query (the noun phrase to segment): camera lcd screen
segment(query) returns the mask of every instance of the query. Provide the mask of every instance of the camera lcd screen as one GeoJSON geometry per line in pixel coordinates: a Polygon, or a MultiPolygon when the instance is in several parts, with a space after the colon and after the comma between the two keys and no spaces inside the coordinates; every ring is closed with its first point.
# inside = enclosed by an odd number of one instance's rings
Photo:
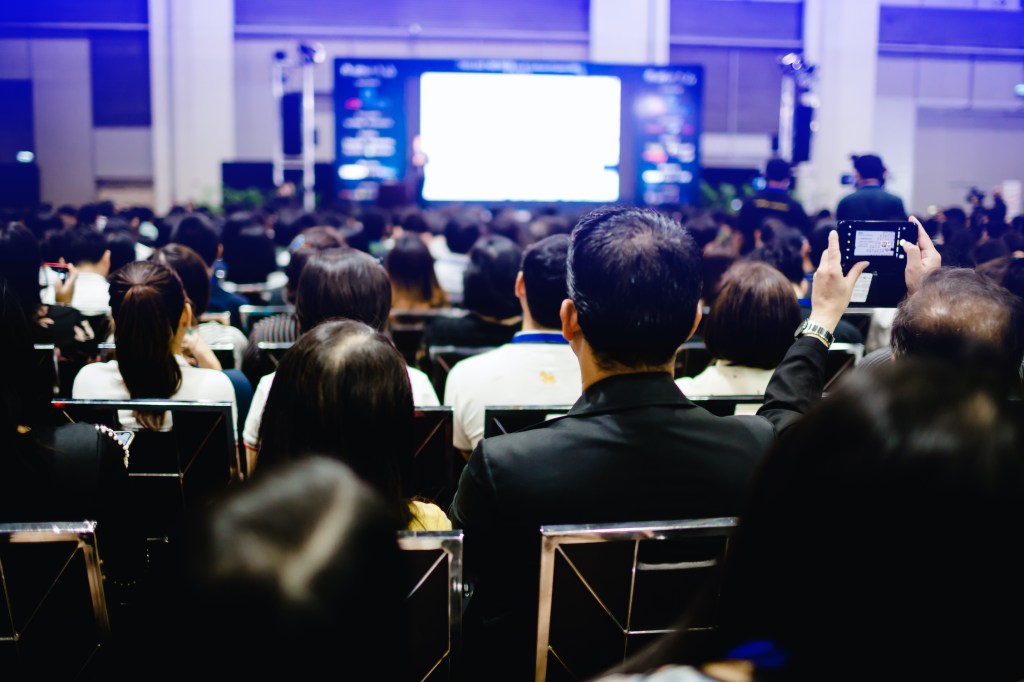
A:
{"type": "Polygon", "coordinates": [[[845,272],[856,262],[869,261],[869,271],[903,271],[906,263],[906,254],[901,245],[902,240],[917,243],[917,227],[909,221],[842,221],[838,224],[843,267],[845,272]]]}

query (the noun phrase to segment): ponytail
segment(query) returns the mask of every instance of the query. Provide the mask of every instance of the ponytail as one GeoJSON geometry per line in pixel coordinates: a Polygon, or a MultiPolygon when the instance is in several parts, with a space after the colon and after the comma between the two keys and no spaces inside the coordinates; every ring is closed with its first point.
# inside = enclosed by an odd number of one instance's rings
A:
{"type": "MultiPolygon", "coordinates": [[[[111,308],[115,323],[115,344],[119,370],[132,399],[168,399],[180,389],[182,378],[181,372],[173,353],[172,344],[185,303],[185,294],[180,280],[173,270],[162,264],[151,262],[135,262],[122,267],[110,277],[111,308]]],[[[164,412],[141,412],[134,415],[141,426],[155,431],[163,426],[164,412]]]]}

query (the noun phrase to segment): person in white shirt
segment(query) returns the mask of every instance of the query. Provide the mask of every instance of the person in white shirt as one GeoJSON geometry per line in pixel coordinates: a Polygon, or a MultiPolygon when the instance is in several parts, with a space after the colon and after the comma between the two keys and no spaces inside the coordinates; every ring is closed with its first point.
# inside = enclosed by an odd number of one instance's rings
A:
{"type": "Polygon", "coordinates": [[[566,276],[566,260],[569,243],[569,236],[562,234],[545,238],[528,247],[523,254],[521,269],[516,278],[515,293],[520,302],[523,316],[522,330],[513,337],[512,341],[493,350],[461,360],[452,367],[445,384],[445,404],[452,405],[454,418],[453,443],[467,457],[483,436],[485,407],[489,405],[570,405],[581,395],[582,385],[579,362],[561,333],[560,306],[567,297],[566,276]]]}
{"type": "Polygon", "coordinates": [[[110,313],[109,288],[107,280],[110,273],[111,254],[103,235],[97,230],[86,228],[80,228],[75,230],[68,246],[68,259],[76,268],[78,273],[71,305],[87,316],[105,315],[110,313]]]}
{"type": "MultiPolygon", "coordinates": [[[[170,243],[154,251],[154,260],[170,267],[177,273],[185,289],[192,307],[194,332],[209,346],[221,344],[232,345],[233,367],[240,370],[244,353],[248,340],[242,331],[230,325],[226,319],[222,321],[200,321],[206,311],[210,299],[211,287],[205,264],[201,257],[191,248],[182,244],[170,243]]],[[[223,313],[224,318],[228,318],[228,313],[223,313]]]]}
{"type": "Polygon", "coordinates": [[[802,320],[799,304],[791,284],[780,271],[764,262],[744,260],[734,263],[723,276],[720,289],[702,326],[703,340],[713,359],[710,365],[697,376],[680,378],[676,383],[686,396],[763,395],[775,369],[794,340],[794,335],[802,320]]]}
{"type": "MultiPolygon", "coordinates": [[[[206,402],[230,402],[235,421],[237,417],[235,393],[230,380],[221,370],[218,360],[196,334],[190,334],[192,313],[180,280],[172,270],[163,264],[148,261],[129,263],[111,276],[111,306],[115,322],[115,339],[118,360],[87,365],[76,375],[71,396],[77,399],[167,399],[206,402]],[[185,355],[193,357],[198,366],[192,366],[185,355]]],[[[123,413],[119,417],[124,427],[130,429],[168,430],[171,425],[163,413],[123,413]]]]}
{"type": "MultiPolygon", "coordinates": [[[[379,331],[384,331],[388,321],[391,307],[391,287],[387,272],[377,259],[363,252],[348,247],[322,250],[311,256],[302,271],[296,290],[296,316],[300,333],[304,334],[326,320],[337,318],[353,319],[369,325],[379,331]]],[[[243,438],[250,472],[255,465],[259,447],[259,437],[264,409],[276,372],[263,377],[257,385],[243,431],[243,438]]],[[[418,369],[407,367],[416,406],[438,406],[440,403],[428,377],[418,369]]]]}

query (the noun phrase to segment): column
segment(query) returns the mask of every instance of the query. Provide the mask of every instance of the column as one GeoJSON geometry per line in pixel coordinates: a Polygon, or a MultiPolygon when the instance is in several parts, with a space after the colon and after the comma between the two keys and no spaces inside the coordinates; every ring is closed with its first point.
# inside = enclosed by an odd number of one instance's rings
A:
{"type": "Polygon", "coordinates": [[[666,65],[669,60],[669,0],[590,0],[590,60],[595,62],[633,64],[647,64],[666,65]]]}
{"type": "Polygon", "coordinates": [[[810,161],[798,167],[798,193],[809,213],[825,208],[834,211],[839,199],[852,189],[839,183],[843,173],[853,173],[850,154],[874,152],[886,159],[886,149],[875,149],[876,75],[880,0],[804,0],[804,60],[816,68],[816,83],[812,91],[817,101],[810,161]]]}
{"type": "Polygon", "coordinates": [[[149,0],[154,180],[154,209],[160,214],[174,204],[187,202],[221,204],[221,163],[235,158],[234,53],[234,6],[232,0],[149,0]]]}

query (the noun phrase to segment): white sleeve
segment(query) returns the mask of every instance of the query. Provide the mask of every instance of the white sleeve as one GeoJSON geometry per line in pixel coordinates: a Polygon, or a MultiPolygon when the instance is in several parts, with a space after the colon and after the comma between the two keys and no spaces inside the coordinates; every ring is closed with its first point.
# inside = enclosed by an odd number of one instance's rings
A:
{"type": "Polygon", "coordinates": [[[415,368],[411,367],[407,367],[411,385],[414,405],[422,407],[427,407],[440,406],[440,402],[434,388],[426,374],[415,368]]]}
{"type": "Polygon", "coordinates": [[[271,373],[261,378],[255,390],[244,426],[243,433],[243,442],[247,446],[255,449],[258,445],[259,433],[263,413],[275,373],[271,373]]]}

